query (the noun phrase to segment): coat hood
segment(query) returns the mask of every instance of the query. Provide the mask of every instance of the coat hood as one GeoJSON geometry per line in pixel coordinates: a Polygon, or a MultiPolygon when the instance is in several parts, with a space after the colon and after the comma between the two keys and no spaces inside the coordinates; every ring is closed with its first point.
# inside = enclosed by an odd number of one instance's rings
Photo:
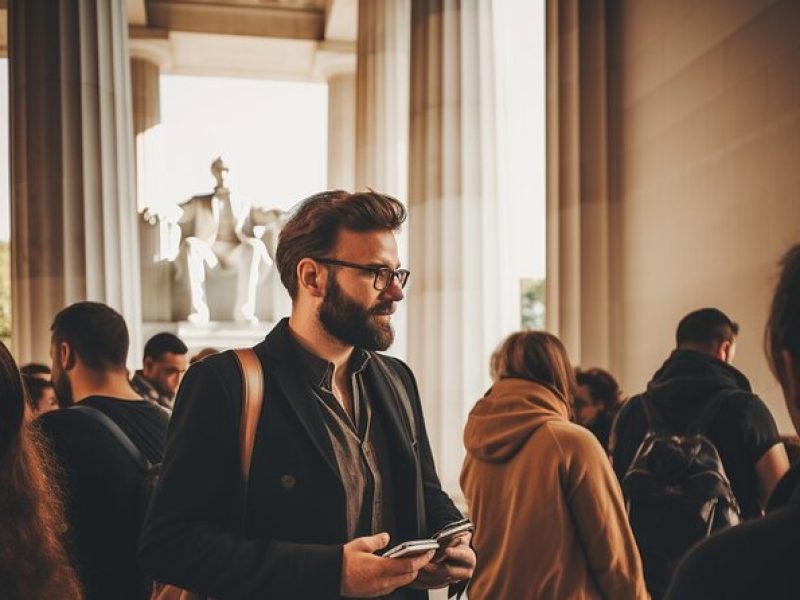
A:
{"type": "Polygon", "coordinates": [[[691,350],[675,350],[655,374],[647,387],[648,396],[655,399],[678,397],[705,399],[723,390],[739,390],[746,393],[751,393],[751,387],[747,377],[734,367],[712,356],[691,350]]]}
{"type": "Polygon", "coordinates": [[[569,421],[569,410],[565,402],[556,391],[548,386],[525,379],[503,379],[495,384],[470,412],[464,434],[464,441],[467,452],[478,459],[491,462],[506,462],[514,456],[533,433],[543,424],[553,420],[569,421]]]}

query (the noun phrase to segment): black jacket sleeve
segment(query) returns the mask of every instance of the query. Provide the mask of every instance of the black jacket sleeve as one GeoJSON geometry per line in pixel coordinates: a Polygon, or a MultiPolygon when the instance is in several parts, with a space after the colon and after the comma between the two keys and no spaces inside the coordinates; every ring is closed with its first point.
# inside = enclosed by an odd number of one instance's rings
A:
{"type": "MultiPolygon", "coordinates": [[[[442,490],[440,481],[437,475],[423,414],[419,392],[416,380],[411,370],[404,362],[397,360],[401,377],[411,392],[412,405],[417,431],[416,431],[422,478],[427,530],[427,534],[431,536],[447,525],[463,518],[463,515],[454,504],[449,496],[442,490]]],[[[448,597],[456,596],[460,598],[469,584],[469,580],[464,580],[448,586],[448,597]]]]}
{"type": "Polygon", "coordinates": [[[449,496],[442,490],[440,481],[437,475],[423,414],[418,387],[412,372],[406,364],[399,360],[395,362],[399,366],[401,378],[409,388],[417,431],[416,432],[423,487],[427,531],[427,535],[432,535],[448,524],[463,518],[462,513],[457,509],[449,496]]]}
{"type": "Polygon", "coordinates": [[[343,546],[287,543],[264,538],[248,539],[232,524],[235,500],[241,485],[239,474],[239,420],[241,387],[228,385],[223,373],[239,375],[233,356],[227,353],[213,360],[205,360],[191,367],[181,386],[167,437],[167,446],[160,477],[145,524],[139,548],[139,559],[146,572],[157,580],[221,599],[272,598],[339,598],[343,546]]]}

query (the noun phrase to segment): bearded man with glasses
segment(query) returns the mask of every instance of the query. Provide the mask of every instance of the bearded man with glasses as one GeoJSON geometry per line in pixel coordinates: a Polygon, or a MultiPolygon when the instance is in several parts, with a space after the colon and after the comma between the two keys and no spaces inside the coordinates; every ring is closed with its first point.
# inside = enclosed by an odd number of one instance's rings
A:
{"type": "Polygon", "coordinates": [[[254,350],[263,368],[265,381],[264,408],[258,425],[250,473],[244,531],[228,526],[237,504],[237,453],[242,383],[231,352],[208,357],[190,368],[177,396],[162,473],[142,540],[139,557],[154,578],[216,598],[305,598],[378,597],[408,600],[427,599],[427,590],[450,585],[452,593],[462,591],[476,563],[468,532],[452,537],[442,548],[400,559],[379,556],[388,545],[426,537],[463,518],[441,487],[435,470],[416,384],[410,369],[403,362],[376,352],[388,349],[394,339],[391,319],[411,273],[400,266],[395,235],[407,217],[405,208],[396,199],[374,192],[353,194],[332,190],[304,200],[282,230],[275,258],[282,280],[292,298],[292,316],[280,322],[254,350]]]}

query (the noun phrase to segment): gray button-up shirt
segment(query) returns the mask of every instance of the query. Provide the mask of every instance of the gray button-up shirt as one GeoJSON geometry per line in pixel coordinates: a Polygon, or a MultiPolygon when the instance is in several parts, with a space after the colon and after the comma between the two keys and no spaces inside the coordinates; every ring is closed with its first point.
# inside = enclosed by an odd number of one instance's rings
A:
{"type": "Polygon", "coordinates": [[[352,419],[333,393],[332,381],[334,365],[312,354],[297,343],[297,353],[314,394],[321,407],[323,417],[335,455],[346,498],[346,514],[348,540],[385,531],[394,534],[394,513],[392,504],[393,496],[388,451],[383,423],[374,413],[365,380],[364,371],[371,358],[370,353],[355,348],[348,365],[348,372],[352,388],[354,415],[352,419]]]}

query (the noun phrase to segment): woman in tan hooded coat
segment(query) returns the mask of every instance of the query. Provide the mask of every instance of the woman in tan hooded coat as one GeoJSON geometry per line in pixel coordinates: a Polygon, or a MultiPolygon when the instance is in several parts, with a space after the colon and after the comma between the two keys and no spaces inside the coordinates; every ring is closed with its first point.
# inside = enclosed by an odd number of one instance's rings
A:
{"type": "Polygon", "coordinates": [[[464,436],[467,453],[460,480],[476,527],[473,539],[479,562],[468,592],[470,600],[597,599],[623,600],[648,598],[639,553],[627,519],[619,486],[603,449],[591,432],[569,421],[574,375],[565,350],[558,338],[543,332],[518,332],[507,338],[493,360],[496,382],[470,413],[464,436]]]}

